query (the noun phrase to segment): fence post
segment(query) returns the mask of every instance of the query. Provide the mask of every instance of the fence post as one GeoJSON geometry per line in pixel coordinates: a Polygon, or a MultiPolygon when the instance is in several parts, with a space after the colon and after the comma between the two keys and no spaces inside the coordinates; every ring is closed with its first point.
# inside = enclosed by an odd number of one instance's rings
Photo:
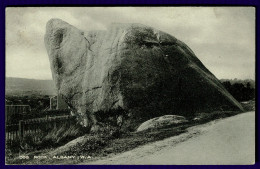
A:
{"type": "Polygon", "coordinates": [[[22,140],[24,135],[24,122],[25,121],[21,120],[19,122],[19,136],[20,140],[22,140]]]}

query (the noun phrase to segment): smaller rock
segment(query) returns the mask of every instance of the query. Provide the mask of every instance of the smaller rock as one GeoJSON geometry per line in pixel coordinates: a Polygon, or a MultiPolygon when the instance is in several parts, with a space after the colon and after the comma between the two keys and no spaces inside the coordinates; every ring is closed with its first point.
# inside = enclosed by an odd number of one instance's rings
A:
{"type": "Polygon", "coordinates": [[[188,122],[185,117],[181,116],[173,115],[165,115],[163,116],[157,117],[144,122],[138,127],[137,132],[143,131],[149,129],[161,128],[176,124],[180,124],[183,123],[188,122]]]}

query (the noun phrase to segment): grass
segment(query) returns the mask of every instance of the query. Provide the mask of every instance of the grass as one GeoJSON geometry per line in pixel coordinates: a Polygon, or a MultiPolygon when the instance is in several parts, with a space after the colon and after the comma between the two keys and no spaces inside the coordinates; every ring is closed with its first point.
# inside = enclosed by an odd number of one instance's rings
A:
{"type": "MultiPolygon", "coordinates": [[[[213,120],[229,117],[243,112],[227,111],[216,111],[211,113],[201,113],[197,114],[196,118],[190,119],[188,123],[184,123],[177,126],[168,126],[167,128],[157,129],[150,129],[145,131],[139,132],[124,132],[120,131],[116,128],[109,126],[104,127],[102,131],[85,135],[83,141],[79,142],[75,144],[69,148],[54,155],[59,156],[73,156],[77,157],[84,156],[89,156],[93,158],[89,159],[80,158],[66,159],[59,159],[50,157],[46,159],[31,159],[35,155],[47,153],[52,150],[51,148],[40,151],[35,151],[28,154],[31,157],[30,160],[23,160],[16,158],[8,161],[8,164],[77,164],[83,162],[87,160],[95,160],[103,158],[107,156],[124,152],[149,143],[164,139],[169,137],[176,136],[187,131],[186,129],[193,126],[206,123],[213,120]]],[[[247,108],[247,111],[254,109],[254,102],[249,102],[242,105],[247,108]]],[[[58,140],[59,136],[57,131],[49,135],[49,140],[58,140]]],[[[65,135],[70,136],[64,133],[71,133],[68,131],[62,132],[65,139],[65,135]]]]}
{"type": "MultiPolygon", "coordinates": [[[[29,133],[25,134],[23,139],[22,141],[16,140],[11,144],[13,145],[7,144],[6,145],[6,163],[8,164],[12,164],[15,158],[22,154],[27,154],[33,156],[35,153],[38,154],[47,150],[47,151],[58,147],[80,136],[84,135],[84,130],[80,125],[76,123],[75,119],[70,119],[71,121],[64,122],[60,124],[58,124],[49,131],[45,129],[46,131],[42,130],[42,132],[30,134],[32,133],[29,133]],[[34,139],[37,138],[39,139],[34,139]]],[[[23,163],[24,159],[20,160],[19,158],[18,163],[23,163]]]]}

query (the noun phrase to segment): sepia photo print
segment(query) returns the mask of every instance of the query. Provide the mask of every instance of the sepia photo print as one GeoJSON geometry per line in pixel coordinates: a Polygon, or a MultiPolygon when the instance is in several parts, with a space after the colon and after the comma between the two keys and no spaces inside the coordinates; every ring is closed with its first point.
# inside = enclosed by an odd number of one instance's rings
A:
{"type": "Polygon", "coordinates": [[[253,165],[255,161],[255,7],[169,7],[150,7],[6,7],[6,37],[5,122],[5,164],[10,165],[26,165],[30,164],[45,165],[56,165],[69,164],[90,165],[94,164],[103,165],[215,165],[253,165]]]}

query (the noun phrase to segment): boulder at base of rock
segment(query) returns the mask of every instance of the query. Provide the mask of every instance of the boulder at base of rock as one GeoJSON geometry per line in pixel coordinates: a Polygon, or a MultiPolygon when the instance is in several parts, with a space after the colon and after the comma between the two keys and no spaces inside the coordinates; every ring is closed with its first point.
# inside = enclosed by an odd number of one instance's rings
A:
{"type": "Polygon", "coordinates": [[[173,115],[165,115],[163,116],[154,118],[147,121],[143,123],[137,128],[137,132],[143,131],[149,129],[153,129],[162,128],[173,125],[188,122],[185,117],[181,116],[173,115]]]}

